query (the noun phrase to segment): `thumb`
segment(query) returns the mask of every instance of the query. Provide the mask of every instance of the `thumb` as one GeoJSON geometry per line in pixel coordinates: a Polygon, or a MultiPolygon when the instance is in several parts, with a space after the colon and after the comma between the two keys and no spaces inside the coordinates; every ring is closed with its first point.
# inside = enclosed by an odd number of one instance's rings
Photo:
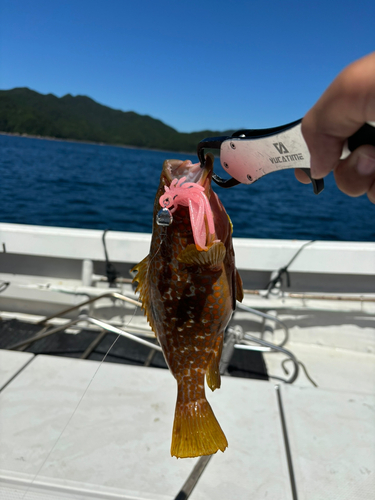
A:
{"type": "Polygon", "coordinates": [[[368,145],[363,145],[358,148],[347,158],[338,163],[334,170],[334,174],[337,186],[343,192],[352,197],[357,197],[366,193],[371,202],[375,204],[375,147],[368,145]]]}

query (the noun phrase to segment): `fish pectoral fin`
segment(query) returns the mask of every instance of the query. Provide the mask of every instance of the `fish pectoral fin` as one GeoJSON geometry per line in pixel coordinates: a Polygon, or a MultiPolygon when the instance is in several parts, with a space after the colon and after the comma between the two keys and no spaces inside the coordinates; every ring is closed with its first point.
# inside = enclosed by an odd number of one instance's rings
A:
{"type": "Polygon", "coordinates": [[[224,260],[226,254],[226,250],[225,245],[221,242],[216,242],[211,245],[207,251],[202,250],[202,251],[197,250],[196,246],[193,244],[188,245],[177,257],[178,261],[185,264],[195,265],[207,267],[216,267],[222,264],[224,260]]]}
{"type": "Polygon", "coordinates": [[[175,456],[178,458],[191,458],[206,455],[210,455],[215,453],[219,450],[223,451],[227,448],[228,444],[227,440],[207,400],[203,398],[196,401],[185,403],[177,401],[173,428],[171,450],[171,456],[175,456]]]}
{"type": "Polygon", "coordinates": [[[235,273],[236,293],[236,300],[240,302],[242,302],[244,297],[243,287],[242,280],[239,273],[237,269],[235,269],[235,273]]]}

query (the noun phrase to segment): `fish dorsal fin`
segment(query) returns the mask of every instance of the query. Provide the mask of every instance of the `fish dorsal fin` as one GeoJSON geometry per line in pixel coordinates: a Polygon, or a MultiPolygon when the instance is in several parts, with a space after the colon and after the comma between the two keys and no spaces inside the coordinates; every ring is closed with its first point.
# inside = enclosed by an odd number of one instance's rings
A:
{"type": "Polygon", "coordinates": [[[140,299],[142,303],[142,307],[150,325],[152,330],[155,332],[154,325],[153,317],[150,313],[150,304],[149,287],[147,277],[147,275],[150,259],[148,254],[142,261],[132,268],[132,272],[137,270],[137,275],[134,277],[133,282],[139,282],[136,290],[140,295],[140,299]]]}
{"type": "Polygon", "coordinates": [[[147,275],[149,259],[149,255],[148,254],[145,258],[131,269],[131,273],[137,271],[137,273],[133,280],[133,282],[138,282],[137,290],[140,294],[141,301],[144,297],[146,291],[147,294],[146,286],[147,287],[146,275],[147,275]]]}
{"type": "Polygon", "coordinates": [[[221,242],[216,242],[211,245],[207,251],[199,251],[193,243],[189,245],[178,255],[177,260],[180,262],[190,265],[195,265],[207,267],[214,266],[212,267],[220,266],[223,262],[226,254],[226,250],[225,245],[221,242]]]}

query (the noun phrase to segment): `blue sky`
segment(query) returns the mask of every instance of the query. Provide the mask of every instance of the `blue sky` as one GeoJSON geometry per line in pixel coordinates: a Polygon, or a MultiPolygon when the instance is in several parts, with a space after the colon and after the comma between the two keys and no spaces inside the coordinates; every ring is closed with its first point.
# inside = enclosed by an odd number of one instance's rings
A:
{"type": "Polygon", "coordinates": [[[26,86],[42,93],[86,95],[105,105],[126,111],[131,110],[157,118],[180,131],[216,130],[271,127],[292,121],[303,116],[341,69],[354,60],[375,50],[375,0],[309,1],[191,1],[65,0],[0,0],[0,89],[26,86]]]}

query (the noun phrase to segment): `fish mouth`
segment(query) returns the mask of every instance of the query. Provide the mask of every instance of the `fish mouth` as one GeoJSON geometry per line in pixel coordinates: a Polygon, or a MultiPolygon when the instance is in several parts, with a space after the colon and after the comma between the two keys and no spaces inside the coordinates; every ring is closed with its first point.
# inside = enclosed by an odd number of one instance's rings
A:
{"type": "Polygon", "coordinates": [[[173,179],[179,180],[184,177],[187,179],[183,182],[189,182],[196,183],[205,187],[210,187],[213,169],[213,156],[208,153],[203,169],[199,162],[194,164],[189,160],[181,161],[183,160],[166,160],[164,167],[164,172],[169,186],[173,179]]]}

